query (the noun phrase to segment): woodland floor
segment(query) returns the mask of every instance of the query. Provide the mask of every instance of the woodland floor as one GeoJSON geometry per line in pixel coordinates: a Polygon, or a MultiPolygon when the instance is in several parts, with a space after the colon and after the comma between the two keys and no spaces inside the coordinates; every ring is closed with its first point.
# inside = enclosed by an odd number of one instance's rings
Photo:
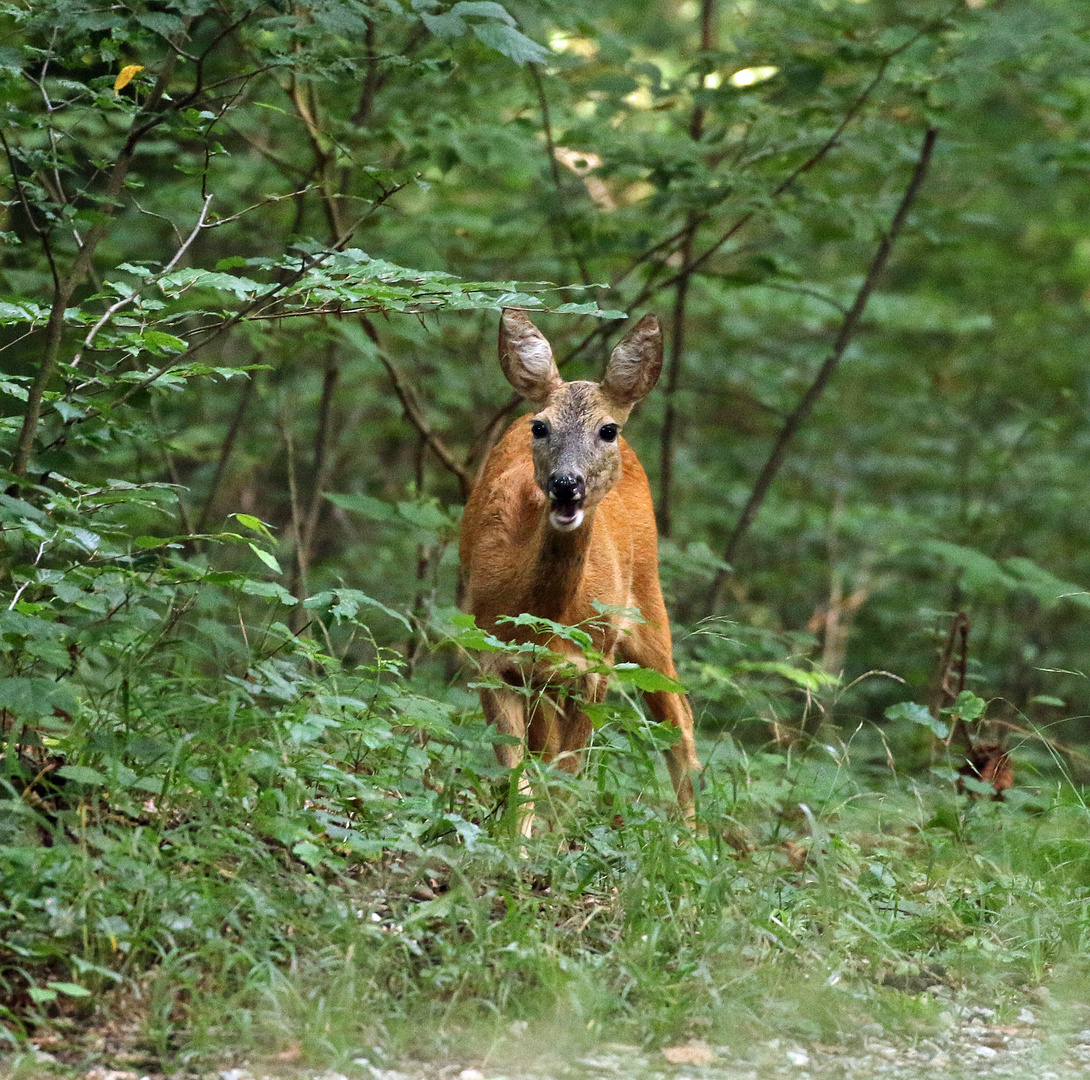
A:
{"type": "Polygon", "coordinates": [[[1032,1007],[1023,1008],[1014,1022],[1000,1023],[989,1007],[950,1005],[944,1031],[910,1042],[892,1037],[877,1024],[865,1025],[856,1038],[839,1046],[771,1038],[740,1049],[698,1041],[651,1051],[611,1042],[576,1060],[519,1060],[513,1038],[491,1062],[487,1053],[476,1061],[404,1062],[393,1068],[358,1059],[341,1071],[305,1069],[290,1061],[232,1064],[171,1073],[145,1070],[139,1051],[125,1050],[120,1040],[97,1035],[71,1043],[46,1037],[25,1054],[0,1060],[0,1074],[13,1080],[205,1080],[609,1080],[618,1076],[639,1080],[764,1080],[774,1078],[888,1077],[892,1080],[922,1080],[940,1075],[949,1078],[989,1076],[1047,1080],[1090,1075],[1090,1029],[1064,1035],[1048,1033],[1032,1007]]]}

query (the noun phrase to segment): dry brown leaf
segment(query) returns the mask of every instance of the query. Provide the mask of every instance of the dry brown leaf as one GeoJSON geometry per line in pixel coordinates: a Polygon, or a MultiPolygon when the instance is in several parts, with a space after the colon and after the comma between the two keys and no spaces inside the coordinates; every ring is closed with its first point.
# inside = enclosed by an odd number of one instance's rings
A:
{"type": "Polygon", "coordinates": [[[662,1048],[662,1053],[671,1064],[680,1065],[709,1065],[714,1061],[716,1056],[714,1052],[706,1043],[698,1042],[692,1042],[686,1045],[662,1048]]]}
{"type": "Polygon", "coordinates": [[[275,1060],[282,1062],[291,1062],[296,1060],[300,1057],[302,1052],[299,1044],[293,1043],[285,1050],[275,1055],[275,1060]]]}

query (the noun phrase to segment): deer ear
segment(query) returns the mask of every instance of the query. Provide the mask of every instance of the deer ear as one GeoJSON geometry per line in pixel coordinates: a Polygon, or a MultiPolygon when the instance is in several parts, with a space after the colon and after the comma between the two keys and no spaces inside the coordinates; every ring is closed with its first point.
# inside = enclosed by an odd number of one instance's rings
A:
{"type": "Polygon", "coordinates": [[[523,312],[517,309],[504,309],[501,319],[499,333],[499,352],[500,364],[507,379],[520,394],[534,404],[542,405],[553,391],[564,384],[555,363],[551,347],[540,331],[523,312]]]}
{"type": "Polygon", "coordinates": [[[625,414],[651,391],[658,381],[663,362],[662,335],[657,317],[653,314],[646,314],[635,327],[613,350],[601,387],[609,402],[625,414]]]}

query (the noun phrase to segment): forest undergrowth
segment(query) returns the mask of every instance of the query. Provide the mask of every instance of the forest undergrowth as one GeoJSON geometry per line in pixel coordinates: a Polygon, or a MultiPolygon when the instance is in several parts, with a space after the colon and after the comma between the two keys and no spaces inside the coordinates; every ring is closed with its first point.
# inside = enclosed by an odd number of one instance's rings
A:
{"type": "MultiPolygon", "coordinates": [[[[604,1041],[651,1047],[693,1039],[735,1044],[775,1033],[806,1041],[850,1041],[869,1022],[912,1039],[943,1026],[952,1000],[978,1000],[1013,1015],[1048,986],[1056,1024],[1078,1024],[1085,936],[1090,926],[1088,809],[1064,762],[1041,736],[1010,747],[1019,782],[997,801],[992,783],[958,773],[965,759],[938,737],[984,712],[985,700],[966,690],[937,718],[912,703],[892,707],[888,724],[819,725],[809,741],[769,726],[768,705],[788,702],[808,679],[827,709],[838,704],[839,688],[797,652],[800,641],[715,620],[678,633],[680,666],[701,715],[703,773],[695,832],[680,822],[659,752],[672,736],[644,719],[630,692],[654,673],[621,669],[618,689],[596,713],[594,740],[579,778],[532,764],[541,820],[532,840],[516,839],[510,777],[497,766],[474,692],[473,654],[504,646],[451,607],[423,626],[352,588],[308,598],[305,633],[286,624],[295,600],[275,582],[269,530],[248,516],[217,541],[261,558],[262,575],[212,569],[209,559],[144,539],[123,550],[127,522],[164,492],[125,487],[81,494],[81,524],[62,525],[66,507],[51,505],[53,532],[28,552],[72,559],[64,572],[41,570],[1,616],[9,663],[28,674],[7,678],[2,838],[3,1031],[12,1075],[37,1075],[43,1049],[64,1065],[121,1060],[165,1070],[248,1056],[269,1062],[336,1066],[453,1056],[499,1060],[580,1053],[604,1041]],[[416,636],[411,648],[379,646],[373,629],[416,636]]],[[[29,503],[4,495],[4,510],[29,542],[41,520],[29,503]]]]}
{"type": "MultiPolygon", "coordinates": [[[[1005,1022],[1027,1006],[1058,1035],[1084,1026],[1090,905],[1087,781],[1088,437],[1090,20],[1075,0],[666,3],[332,0],[288,6],[223,0],[5,0],[0,18],[0,1074],[24,1080],[55,1072],[201,1073],[235,1061],[360,1075],[404,1061],[512,1062],[570,1057],[609,1043],[650,1050],[788,1038],[803,1044],[855,1043],[873,1026],[909,1042],[945,1028],[954,1009],[977,1002],[1005,1022]],[[540,828],[526,841],[475,692],[480,655],[503,647],[455,609],[458,518],[483,456],[516,409],[495,359],[496,322],[505,307],[543,317],[566,377],[597,377],[620,322],[657,311],[669,333],[664,378],[628,431],[654,490],[678,670],[695,706],[703,774],[693,831],[680,820],[661,756],[672,735],[648,722],[635,701],[658,674],[618,667],[578,778],[531,764],[540,828]]],[[[582,628],[550,627],[580,645],[582,628]]]]}

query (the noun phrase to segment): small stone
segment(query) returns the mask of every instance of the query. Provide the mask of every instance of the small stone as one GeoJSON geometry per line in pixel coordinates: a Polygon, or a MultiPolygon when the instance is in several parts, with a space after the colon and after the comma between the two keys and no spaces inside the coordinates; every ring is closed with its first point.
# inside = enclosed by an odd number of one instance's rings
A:
{"type": "Polygon", "coordinates": [[[999,1054],[995,1048],[984,1045],[975,1047],[975,1053],[978,1057],[991,1059],[995,1057],[999,1054]]]}
{"type": "Polygon", "coordinates": [[[484,1074],[479,1070],[475,1068],[465,1068],[458,1075],[458,1080],[484,1080],[484,1074]]]}
{"type": "Polygon", "coordinates": [[[800,1050],[789,1050],[786,1055],[789,1063],[797,1067],[802,1067],[808,1065],[810,1061],[809,1055],[805,1052],[800,1050]]]}

